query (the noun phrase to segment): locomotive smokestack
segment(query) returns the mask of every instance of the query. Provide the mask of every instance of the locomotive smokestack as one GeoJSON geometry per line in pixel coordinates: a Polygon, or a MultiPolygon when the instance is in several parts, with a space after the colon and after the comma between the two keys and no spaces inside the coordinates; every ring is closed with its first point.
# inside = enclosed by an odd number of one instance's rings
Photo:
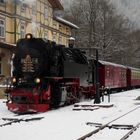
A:
{"type": "Polygon", "coordinates": [[[69,39],[69,48],[73,48],[75,44],[75,38],[71,37],[69,39]]]}

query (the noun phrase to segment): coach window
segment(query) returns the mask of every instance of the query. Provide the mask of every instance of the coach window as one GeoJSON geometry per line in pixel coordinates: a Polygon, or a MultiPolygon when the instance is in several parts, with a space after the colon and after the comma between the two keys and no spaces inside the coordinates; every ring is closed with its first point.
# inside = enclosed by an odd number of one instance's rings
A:
{"type": "Polygon", "coordinates": [[[140,79],[140,73],[138,73],[138,79],[140,79]]]}
{"type": "Polygon", "coordinates": [[[121,71],[121,79],[123,79],[123,71],[121,71]]]}
{"type": "Polygon", "coordinates": [[[134,79],[136,79],[136,73],[134,71],[134,79]]]}
{"type": "Polygon", "coordinates": [[[132,72],[132,77],[134,80],[134,72],[132,72]]]}
{"type": "Polygon", "coordinates": [[[109,76],[110,78],[110,71],[108,69],[106,73],[108,78],[109,76]]]}
{"type": "Polygon", "coordinates": [[[5,37],[5,21],[1,19],[0,20],[0,37],[5,37]]]}
{"type": "Polygon", "coordinates": [[[125,79],[125,73],[126,72],[122,71],[122,79],[125,79]]]}
{"type": "Polygon", "coordinates": [[[136,71],[136,77],[138,80],[138,73],[136,71]]]}

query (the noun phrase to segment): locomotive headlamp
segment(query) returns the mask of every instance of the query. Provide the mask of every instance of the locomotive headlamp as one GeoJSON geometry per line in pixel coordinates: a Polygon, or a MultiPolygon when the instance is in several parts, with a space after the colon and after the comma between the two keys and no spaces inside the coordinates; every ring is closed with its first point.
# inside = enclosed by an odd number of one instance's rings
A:
{"type": "Polygon", "coordinates": [[[12,81],[14,83],[16,83],[17,79],[16,81],[16,78],[13,78],[12,81]]]}
{"type": "Polygon", "coordinates": [[[25,38],[28,39],[32,39],[32,34],[28,33],[29,34],[26,34],[25,38]]]}
{"type": "Polygon", "coordinates": [[[36,78],[35,81],[36,84],[39,84],[41,82],[40,78],[36,78]]]}

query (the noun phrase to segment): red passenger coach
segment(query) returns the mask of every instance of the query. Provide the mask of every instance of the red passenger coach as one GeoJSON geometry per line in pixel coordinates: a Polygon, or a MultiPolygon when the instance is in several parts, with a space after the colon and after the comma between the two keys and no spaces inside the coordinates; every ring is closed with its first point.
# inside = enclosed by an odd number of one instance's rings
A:
{"type": "Polygon", "coordinates": [[[99,61],[100,65],[99,66],[99,74],[100,86],[104,87],[105,88],[109,88],[113,90],[114,89],[121,89],[127,86],[127,67],[125,67],[125,66],[112,63],[103,61],[99,61]]]}

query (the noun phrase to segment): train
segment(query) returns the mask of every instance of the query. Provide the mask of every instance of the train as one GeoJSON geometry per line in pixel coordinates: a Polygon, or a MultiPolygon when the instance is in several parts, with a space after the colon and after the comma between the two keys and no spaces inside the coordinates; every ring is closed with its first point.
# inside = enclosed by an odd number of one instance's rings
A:
{"type": "MultiPolygon", "coordinates": [[[[45,112],[53,108],[57,108],[61,106],[73,104],[80,101],[83,97],[84,98],[94,99],[96,95],[96,87],[97,81],[96,79],[97,61],[93,59],[88,58],[83,51],[77,48],[72,48],[57,44],[54,42],[41,38],[34,38],[32,34],[28,33],[24,38],[18,40],[15,54],[13,60],[13,75],[11,79],[11,83],[5,92],[7,96],[7,100],[6,105],[9,110],[15,113],[45,112]]],[[[134,68],[112,63],[98,60],[99,85],[100,93],[106,89],[115,90],[129,89],[133,87],[140,87],[140,69],[134,68]]]]}

